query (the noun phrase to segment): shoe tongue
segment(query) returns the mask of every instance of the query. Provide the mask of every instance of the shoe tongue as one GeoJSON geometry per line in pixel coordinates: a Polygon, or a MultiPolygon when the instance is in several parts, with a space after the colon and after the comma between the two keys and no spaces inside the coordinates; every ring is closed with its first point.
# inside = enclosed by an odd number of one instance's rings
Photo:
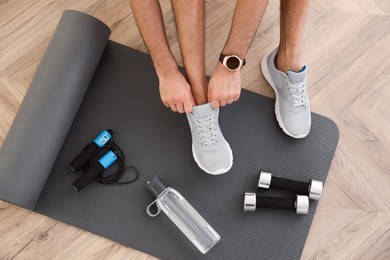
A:
{"type": "Polygon", "coordinates": [[[211,103],[206,103],[206,104],[195,106],[193,106],[192,114],[197,118],[204,118],[212,114],[213,109],[212,108],[211,103]]]}
{"type": "Polygon", "coordinates": [[[289,78],[291,82],[296,83],[303,81],[306,76],[306,66],[303,66],[301,70],[299,72],[293,71],[291,70],[287,72],[288,78],[289,78]]]}

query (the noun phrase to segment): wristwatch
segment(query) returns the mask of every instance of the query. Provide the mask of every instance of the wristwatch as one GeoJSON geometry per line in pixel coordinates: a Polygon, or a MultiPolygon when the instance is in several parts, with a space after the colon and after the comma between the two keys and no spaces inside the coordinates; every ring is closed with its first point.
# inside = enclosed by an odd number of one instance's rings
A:
{"type": "Polygon", "coordinates": [[[246,64],[246,60],[245,59],[243,60],[236,55],[224,55],[222,52],[218,60],[229,70],[232,71],[236,71],[240,69],[246,64]]]}

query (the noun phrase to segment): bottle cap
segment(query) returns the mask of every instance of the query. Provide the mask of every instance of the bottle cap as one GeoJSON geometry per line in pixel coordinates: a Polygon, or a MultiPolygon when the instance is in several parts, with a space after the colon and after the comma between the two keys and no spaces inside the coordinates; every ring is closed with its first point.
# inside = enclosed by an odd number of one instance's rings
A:
{"type": "Polygon", "coordinates": [[[157,197],[165,190],[168,188],[169,188],[169,186],[165,180],[160,177],[161,176],[155,175],[151,180],[147,182],[147,186],[148,188],[152,193],[154,195],[157,197]]]}

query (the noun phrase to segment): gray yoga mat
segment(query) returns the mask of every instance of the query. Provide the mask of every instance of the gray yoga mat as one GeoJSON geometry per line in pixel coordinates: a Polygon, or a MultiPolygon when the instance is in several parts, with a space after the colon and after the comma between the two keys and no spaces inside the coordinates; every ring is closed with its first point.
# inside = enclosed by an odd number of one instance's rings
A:
{"type": "MultiPolygon", "coordinates": [[[[38,101],[24,101],[0,152],[0,198],[30,209],[35,204],[35,211],[164,259],[299,259],[318,203],[311,201],[309,215],[297,215],[283,210],[260,210],[254,213],[243,213],[243,196],[245,191],[254,191],[259,169],[266,170],[278,176],[302,180],[315,179],[325,181],[338,140],[338,129],[331,120],[316,114],[312,115],[312,130],[307,138],[300,140],[291,139],[282,132],[276,122],[273,110],[274,100],[243,90],[240,100],[232,105],[222,108],[220,112],[220,125],[225,136],[233,149],[234,165],[226,175],[212,176],[201,171],[192,158],[190,132],[185,115],[171,112],[161,104],[158,89],[158,80],[149,55],[109,41],[101,57],[94,75],[90,83],[79,82],[69,83],[71,68],[59,67],[54,63],[41,63],[36,75],[43,71],[62,70],[64,83],[79,89],[79,93],[70,95],[60,92],[63,87],[58,87],[58,95],[50,95],[52,86],[41,78],[36,84],[41,85],[42,89],[30,88],[25,98],[44,100],[48,99],[69,103],[63,110],[78,111],[73,120],[55,113],[50,109],[45,110],[42,121],[35,120],[36,114],[28,120],[23,115],[27,109],[32,110],[39,109],[38,101]],[[109,186],[92,183],[79,193],[72,190],[72,183],[80,175],[67,172],[68,165],[86,144],[90,143],[98,133],[107,128],[115,130],[114,140],[120,145],[126,156],[127,164],[136,166],[142,175],[133,185],[109,186]],[[154,200],[145,183],[157,174],[164,178],[187,199],[221,236],[221,240],[207,255],[202,255],[172,223],[164,214],[152,219],[146,213],[146,206],[154,200]],[[41,194],[36,204],[28,197],[33,194],[18,185],[21,180],[34,186],[34,194],[41,194]],[[34,153],[44,153],[36,158],[37,162],[27,159],[34,153]],[[30,130],[45,126],[45,133],[30,130]],[[80,106],[75,103],[76,95],[78,99],[84,98],[80,106]],[[60,150],[54,143],[62,141],[60,150]],[[37,140],[33,139],[32,133],[36,134],[37,140]],[[57,124],[66,128],[60,130],[57,124]],[[40,184],[47,182],[42,189],[40,184]],[[88,87],[85,97],[84,90],[88,87]]],[[[83,24],[91,18],[81,13],[67,11],[72,15],[64,15],[60,23],[83,19],[74,30],[83,30],[83,24]]],[[[74,47],[85,46],[84,39],[74,38],[69,41],[74,47]]],[[[50,45],[58,35],[66,34],[59,25],[50,45]]],[[[101,40],[107,36],[93,36],[89,40],[101,40]]],[[[73,58],[63,54],[64,63],[73,58]]],[[[278,195],[277,190],[263,194],[278,195]]],[[[106,27],[99,24],[97,31],[106,27]]],[[[44,58],[49,56],[50,46],[44,58]]]]}
{"type": "Polygon", "coordinates": [[[38,198],[79,107],[103,52],[111,32],[109,28],[100,21],[92,17],[76,11],[65,11],[58,25],[50,43],[39,66],[0,151],[0,198],[31,209],[33,208],[38,198]]]}

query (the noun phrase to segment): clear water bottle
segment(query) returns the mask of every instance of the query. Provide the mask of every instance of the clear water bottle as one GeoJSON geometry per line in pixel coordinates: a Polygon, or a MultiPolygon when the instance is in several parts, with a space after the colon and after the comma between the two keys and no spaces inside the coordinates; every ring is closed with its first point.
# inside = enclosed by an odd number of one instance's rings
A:
{"type": "Polygon", "coordinates": [[[162,210],[173,222],[187,237],[198,249],[201,253],[205,254],[220,240],[220,236],[216,232],[206,221],[188,202],[181,194],[171,187],[161,178],[157,175],[151,180],[147,182],[148,189],[158,198],[147,207],[147,212],[149,216],[154,217],[158,215],[162,210]],[[151,208],[155,202],[157,206],[157,213],[151,213],[151,208]]]}

